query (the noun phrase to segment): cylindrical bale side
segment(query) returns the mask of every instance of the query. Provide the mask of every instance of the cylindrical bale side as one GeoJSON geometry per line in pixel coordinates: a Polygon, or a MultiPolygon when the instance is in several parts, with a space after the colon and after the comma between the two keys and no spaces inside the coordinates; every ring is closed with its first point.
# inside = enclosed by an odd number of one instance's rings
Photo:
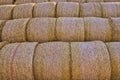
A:
{"type": "Polygon", "coordinates": [[[109,42],[111,43],[106,43],[107,46],[110,54],[111,64],[111,80],[120,80],[120,42],[109,42]]]}
{"type": "Polygon", "coordinates": [[[0,42],[2,39],[1,38],[3,26],[5,25],[6,21],[4,20],[0,20],[0,42]]]}
{"type": "Polygon", "coordinates": [[[68,0],[68,2],[78,2],[83,3],[87,1],[85,0],[68,0]]]}
{"type": "Polygon", "coordinates": [[[94,40],[109,41],[111,40],[111,33],[112,35],[111,31],[112,29],[110,25],[109,20],[104,18],[90,17],[86,17],[85,19],[84,17],[85,25],[85,40],[87,41],[91,40],[89,41],[94,40]]]}
{"type": "Polygon", "coordinates": [[[34,1],[32,0],[15,0],[15,4],[19,4],[28,3],[32,3],[34,1]]]}
{"type": "Polygon", "coordinates": [[[46,2],[50,1],[48,0],[33,0],[34,3],[46,2]]]}
{"type": "Polygon", "coordinates": [[[72,63],[72,79],[75,80],[110,80],[111,76],[111,70],[110,63],[109,54],[106,47],[104,43],[97,41],[93,42],[75,42],[71,43],[71,47],[72,63]]]}
{"type": "Polygon", "coordinates": [[[13,19],[15,20],[11,20],[7,21],[3,28],[2,33],[2,40],[4,41],[15,42],[19,42],[26,41],[26,26],[29,20],[30,19],[13,19]]]}
{"type": "Polygon", "coordinates": [[[50,2],[67,2],[67,0],[50,0],[50,2]]]}
{"type": "Polygon", "coordinates": [[[29,3],[25,4],[21,4],[16,6],[13,10],[13,19],[24,18],[32,18],[33,16],[32,17],[33,13],[32,15],[33,8],[35,4],[33,3],[29,3]]]}
{"type": "Polygon", "coordinates": [[[113,2],[103,3],[105,2],[101,3],[102,9],[102,13],[103,17],[117,17],[118,12],[117,11],[117,3],[113,2]]]}
{"type": "Polygon", "coordinates": [[[70,80],[70,56],[69,43],[63,42],[53,42],[51,43],[52,42],[48,43],[39,44],[36,50],[34,58],[34,69],[35,79],[38,80],[70,80]]]}
{"type": "Polygon", "coordinates": [[[13,0],[0,0],[0,5],[11,4],[15,1],[13,0]]]}
{"type": "Polygon", "coordinates": [[[0,20],[7,20],[12,19],[12,11],[15,6],[16,5],[0,5],[0,20]]]}
{"type": "Polygon", "coordinates": [[[71,17],[67,18],[69,17],[66,17],[62,18],[58,18],[57,21],[56,30],[56,34],[57,40],[64,41],[84,41],[84,22],[83,18],[73,18],[71,17]]]}
{"type": "Polygon", "coordinates": [[[56,3],[54,2],[41,2],[43,3],[39,3],[34,6],[34,10],[33,13],[34,17],[55,17],[56,3]]]}
{"type": "Polygon", "coordinates": [[[59,2],[57,5],[57,12],[56,13],[57,17],[78,17],[79,15],[79,3],[75,2],[59,2]]]}
{"type": "Polygon", "coordinates": [[[44,42],[51,41],[55,40],[55,29],[56,19],[54,18],[34,18],[33,20],[32,18],[28,24],[27,29],[27,40],[29,41],[33,41],[44,42]]]}
{"type": "Polygon", "coordinates": [[[120,41],[120,18],[111,18],[111,22],[112,30],[112,40],[110,41],[120,41]]]}
{"type": "Polygon", "coordinates": [[[80,6],[80,16],[83,17],[102,17],[102,9],[100,3],[81,3],[80,6]]]}

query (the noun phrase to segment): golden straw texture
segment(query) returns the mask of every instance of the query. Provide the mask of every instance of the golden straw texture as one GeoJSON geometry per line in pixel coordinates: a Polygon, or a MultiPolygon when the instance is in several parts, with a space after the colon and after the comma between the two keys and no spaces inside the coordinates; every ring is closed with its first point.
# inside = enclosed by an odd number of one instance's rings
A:
{"type": "Polygon", "coordinates": [[[67,2],[67,0],[49,0],[52,2],[67,2]]]}
{"type": "Polygon", "coordinates": [[[0,5],[11,4],[12,4],[14,0],[0,0],[0,5]]]}
{"type": "Polygon", "coordinates": [[[21,4],[16,6],[13,11],[13,17],[14,19],[21,18],[32,18],[32,12],[34,4],[35,3],[28,3],[26,4],[21,4]]]}
{"type": "Polygon", "coordinates": [[[86,0],[86,2],[103,2],[103,0],[86,0]]]}
{"type": "Polygon", "coordinates": [[[112,68],[111,72],[112,70],[111,74],[112,78],[111,76],[111,80],[120,80],[120,42],[109,42],[111,43],[106,43],[110,54],[111,62],[111,70],[112,68]]]}
{"type": "Polygon", "coordinates": [[[111,33],[112,35],[111,30],[112,28],[111,27],[108,19],[103,18],[91,17],[86,17],[85,19],[84,17],[85,25],[85,38],[87,41],[91,40],[95,40],[110,41],[111,39],[111,33]]]}
{"type": "Polygon", "coordinates": [[[109,54],[106,47],[104,43],[97,41],[93,41],[95,42],[75,42],[71,43],[71,47],[72,63],[72,80],[110,80],[111,76],[111,70],[110,63],[109,54]]]}
{"type": "Polygon", "coordinates": [[[57,17],[78,17],[79,15],[79,3],[75,2],[59,2],[57,5],[57,17]]]}
{"type": "Polygon", "coordinates": [[[57,40],[68,41],[84,41],[84,22],[83,18],[73,18],[71,17],[67,18],[69,17],[65,17],[63,18],[59,18],[57,19],[56,34],[57,40]]]}
{"type": "Polygon", "coordinates": [[[120,2],[120,0],[103,0],[106,2],[120,2]]]}
{"type": "MultiPolygon", "coordinates": [[[[2,41],[4,42],[0,42],[0,49],[1,49],[6,45],[9,43],[6,41],[2,41]]],[[[0,69],[1,69],[1,68],[0,67],[0,69]]]]}
{"type": "Polygon", "coordinates": [[[112,23],[111,21],[112,31],[112,40],[110,41],[120,41],[120,18],[111,18],[112,23]]]}
{"type": "Polygon", "coordinates": [[[5,25],[6,21],[4,20],[0,20],[0,42],[2,39],[1,38],[3,26],[5,25]]]}
{"type": "Polygon", "coordinates": [[[80,4],[80,16],[85,17],[102,17],[102,12],[101,5],[98,3],[84,3],[80,4]]]}
{"type": "Polygon", "coordinates": [[[78,2],[82,3],[83,1],[83,3],[87,1],[85,0],[68,0],[68,2],[78,2]]]}
{"type": "Polygon", "coordinates": [[[70,80],[70,65],[69,67],[70,58],[69,43],[63,42],[53,42],[51,43],[52,42],[48,43],[39,44],[36,50],[34,60],[34,68],[35,80],[41,80],[39,79],[44,80],[70,80]]]}
{"type": "Polygon", "coordinates": [[[32,0],[15,0],[15,4],[19,4],[28,3],[32,3],[32,0]]]}
{"type": "Polygon", "coordinates": [[[33,0],[34,3],[46,2],[50,1],[48,0],[33,0]]]}
{"type": "Polygon", "coordinates": [[[12,11],[15,5],[0,5],[0,20],[7,20],[12,18],[12,11]]]}
{"type": "Polygon", "coordinates": [[[39,3],[34,6],[34,13],[33,11],[34,17],[55,17],[55,15],[56,3],[54,2],[42,2],[44,3],[39,3]]]}
{"type": "Polygon", "coordinates": [[[114,2],[115,3],[109,2],[107,3],[101,3],[101,4],[103,11],[102,10],[103,14],[103,17],[117,17],[117,12],[118,14],[117,9],[117,1],[116,3],[114,2]]]}
{"type": "Polygon", "coordinates": [[[15,20],[11,20],[7,21],[3,28],[2,33],[2,40],[4,41],[15,42],[19,42],[26,41],[26,28],[27,22],[30,20],[28,19],[13,19],[15,20]]]}
{"type": "Polygon", "coordinates": [[[27,40],[30,41],[35,41],[42,42],[51,41],[55,40],[55,25],[56,19],[54,18],[34,18],[33,20],[32,18],[28,24],[27,31],[27,40]]]}

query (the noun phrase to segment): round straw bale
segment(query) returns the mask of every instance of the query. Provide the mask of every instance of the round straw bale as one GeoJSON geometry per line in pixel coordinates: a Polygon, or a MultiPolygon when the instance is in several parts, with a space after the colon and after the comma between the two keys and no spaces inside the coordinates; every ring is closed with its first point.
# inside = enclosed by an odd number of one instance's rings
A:
{"type": "Polygon", "coordinates": [[[120,42],[109,42],[111,43],[106,43],[110,54],[111,64],[111,77],[112,75],[111,80],[120,80],[120,42]]]}
{"type": "Polygon", "coordinates": [[[91,40],[95,40],[110,41],[111,39],[111,33],[112,35],[111,31],[111,27],[108,19],[103,18],[91,17],[86,17],[85,19],[84,17],[85,25],[85,40],[88,40],[86,41],[91,40]]]}
{"type": "Polygon", "coordinates": [[[39,44],[37,48],[36,49],[34,57],[34,68],[35,80],[70,80],[70,65],[69,67],[70,60],[70,56],[69,43],[63,42],[49,42],[51,43],[47,43],[39,44]]]}
{"type": "Polygon", "coordinates": [[[93,42],[75,42],[71,43],[71,47],[72,63],[72,79],[75,80],[110,80],[111,70],[110,63],[109,54],[106,47],[104,43],[97,41],[93,42]]]}
{"type": "Polygon", "coordinates": [[[68,0],[68,2],[81,2],[79,3],[83,2],[82,3],[86,2],[86,0],[68,0]]]}
{"type": "Polygon", "coordinates": [[[79,15],[79,3],[75,2],[59,2],[57,6],[57,17],[78,17],[79,15]]]}
{"type": "Polygon", "coordinates": [[[84,41],[84,22],[83,18],[75,18],[69,17],[66,17],[62,18],[58,18],[57,21],[56,32],[56,36],[58,40],[67,41],[84,41]]]}
{"type": "Polygon", "coordinates": [[[103,2],[103,0],[86,0],[86,2],[103,2]]]}
{"type": "Polygon", "coordinates": [[[117,12],[118,14],[117,9],[117,3],[113,2],[115,3],[111,2],[103,3],[105,2],[101,3],[102,8],[103,12],[102,10],[103,16],[104,17],[117,17],[117,12]]]}
{"type": "Polygon", "coordinates": [[[0,0],[0,5],[11,4],[15,1],[13,0],[0,0]]]}
{"type": "Polygon", "coordinates": [[[13,19],[15,20],[11,20],[7,21],[3,28],[2,33],[2,40],[4,41],[15,42],[19,42],[26,41],[26,28],[27,22],[30,20],[28,19],[13,19]]]}
{"type": "Polygon", "coordinates": [[[101,5],[98,3],[82,3],[81,5],[80,3],[80,8],[81,8],[80,12],[80,16],[85,17],[102,17],[102,12],[101,5]]]}
{"type": "Polygon", "coordinates": [[[46,2],[50,1],[48,0],[33,0],[34,3],[46,2]]]}
{"type": "Polygon", "coordinates": [[[7,20],[12,18],[12,11],[15,5],[0,5],[0,20],[7,20]]]}
{"type": "Polygon", "coordinates": [[[34,17],[55,17],[55,15],[56,3],[54,2],[41,2],[43,3],[39,3],[34,6],[34,10],[33,13],[34,17]]]}
{"type": "Polygon", "coordinates": [[[15,51],[13,51],[15,48],[16,47],[20,44],[16,43],[13,43],[15,44],[9,44],[3,47],[0,51],[0,80],[13,80],[11,79],[12,75],[13,74],[11,74],[13,69],[11,69],[11,64],[12,58],[11,60],[12,56],[12,53],[15,51]]]}
{"type": "Polygon", "coordinates": [[[4,20],[0,20],[0,40],[1,42],[1,37],[3,26],[5,25],[6,21],[4,20]]]}
{"type": "Polygon", "coordinates": [[[112,31],[112,40],[110,41],[120,41],[120,18],[111,18],[112,23],[111,21],[112,31]]]}
{"type": "Polygon", "coordinates": [[[16,6],[13,10],[13,17],[14,19],[21,18],[32,18],[32,14],[34,3],[29,3],[25,4],[21,4],[16,6]]]}
{"type": "Polygon", "coordinates": [[[67,0],[49,0],[52,2],[67,2],[67,0]]]}
{"type": "Polygon", "coordinates": [[[34,1],[32,0],[15,0],[15,4],[19,4],[28,3],[32,3],[34,1]]]}
{"type": "Polygon", "coordinates": [[[33,41],[44,42],[51,41],[55,40],[55,25],[56,19],[54,18],[34,18],[33,20],[32,18],[28,24],[27,29],[27,40],[29,41],[33,41]]]}

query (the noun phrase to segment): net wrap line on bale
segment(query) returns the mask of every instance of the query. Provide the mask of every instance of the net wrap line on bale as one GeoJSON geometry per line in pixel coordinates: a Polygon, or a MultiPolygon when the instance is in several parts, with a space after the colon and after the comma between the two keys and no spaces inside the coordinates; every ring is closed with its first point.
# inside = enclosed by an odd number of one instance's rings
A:
{"type": "Polygon", "coordinates": [[[13,19],[24,18],[32,18],[33,16],[32,17],[33,13],[32,10],[33,12],[33,8],[35,4],[33,3],[29,3],[27,4],[21,4],[16,6],[13,10],[13,19]]]}
{"type": "Polygon", "coordinates": [[[26,26],[29,20],[28,18],[24,19],[20,19],[8,20],[4,26],[2,32],[2,40],[4,41],[15,42],[19,42],[26,41],[26,26]]]}
{"type": "Polygon", "coordinates": [[[72,77],[73,75],[72,79],[75,80],[110,80],[111,76],[111,68],[110,63],[109,54],[106,47],[104,43],[99,41],[95,41],[93,42],[75,42],[71,43],[71,47],[72,63],[72,77]]]}
{"type": "Polygon", "coordinates": [[[12,18],[12,11],[15,6],[16,5],[0,5],[0,20],[8,20],[12,18]]]}
{"type": "Polygon", "coordinates": [[[57,17],[79,17],[79,3],[75,2],[59,2],[57,5],[57,12],[56,13],[57,17]]]}
{"type": "Polygon", "coordinates": [[[58,18],[57,21],[56,30],[56,34],[57,40],[66,41],[84,41],[84,22],[83,18],[77,18],[65,17],[63,18],[58,18]]]}
{"type": "Polygon", "coordinates": [[[55,42],[51,43],[52,42],[48,43],[39,44],[36,50],[34,60],[34,65],[35,79],[38,80],[70,80],[70,70],[69,66],[70,60],[70,56],[69,43],[65,42],[55,42]]]}
{"type": "Polygon", "coordinates": [[[36,46],[37,46],[37,42],[32,43],[26,42],[24,43],[17,43],[9,44],[2,48],[0,52],[1,53],[0,56],[0,69],[3,69],[1,70],[0,71],[0,75],[1,73],[0,78],[2,80],[34,80],[33,69],[33,58],[36,46]]]}
{"type": "Polygon", "coordinates": [[[34,17],[55,17],[56,3],[54,2],[42,2],[44,3],[39,3],[34,6],[34,10],[33,13],[34,17]]]}
{"type": "Polygon", "coordinates": [[[110,41],[111,39],[111,35],[112,33],[111,32],[112,28],[111,27],[108,19],[104,18],[90,17],[86,17],[84,18],[85,24],[85,41],[98,40],[106,41],[110,41]]]}
{"type": "Polygon", "coordinates": [[[0,0],[0,5],[12,4],[14,1],[15,0],[0,0]]]}
{"type": "Polygon", "coordinates": [[[35,19],[31,19],[28,24],[27,29],[27,40],[30,41],[34,41],[43,42],[52,41],[56,40],[55,34],[55,30],[56,18],[33,18],[35,19]]]}
{"type": "Polygon", "coordinates": [[[112,78],[111,76],[111,80],[120,80],[120,42],[110,42],[105,44],[107,45],[110,55],[111,63],[111,70],[112,68],[111,72],[112,70],[111,74],[112,78]]]}

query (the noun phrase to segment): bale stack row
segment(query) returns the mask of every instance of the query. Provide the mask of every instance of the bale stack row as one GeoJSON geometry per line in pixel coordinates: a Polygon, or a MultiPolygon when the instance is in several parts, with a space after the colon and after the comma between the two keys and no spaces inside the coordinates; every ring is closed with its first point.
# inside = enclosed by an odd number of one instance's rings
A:
{"type": "MultiPolygon", "coordinates": [[[[70,42],[72,43],[64,42],[51,42],[40,44],[36,43],[38,42],[34,42],[14,43],[5,45],[1,50],[0,48],[0,79],[3,80],[91,80],[89,79],[94,80],[119,80],[120,78],[120,67],[119,69],[120,63],[120,52],[119,54],[120,46],[120,42],[116,42],[104,43],[100,41],[94,41],[90,42],[70,42]]],[[[3,43],[0,43],[0,45],[3,45],[3,43]]]]}
{"type": "Polygon", "coordinates": [[[48,2],[78,2],[82,3],[85,2],[83,3],[88,2],[120,2],[120,0],[0,0],[0,5],[14,4],[18,4],[29,3],[35,3],[48,2]]]}
{"type": "Polygon", "coordinates": [[[36,3],[31,3],[16,5],[1,5],[0,8],[0,20],[19,19],[17,18],[27,18],[44,17],[105,17],[103,18],[108,17],[106,18],[113,17],[120,17],[120,2],[116,2],[96,3],[80,3],[80,4],[76,2],[58,2],[60,3],[52,2],[42,2],[44,3],[40,3],[34,4],[36,3]]]}
{"type": "Polygon", "coordinates": [[[9,20],[4,23],[4,21],[0,21],[1,22],[0,24],[5,24],[0,26],[1,33],[0,31],[1,37],[0,39],[3,41],[16,42],[21,42],[28,41],[35,42],[33,41],[40,42],[57,41],[90,41],[94,40],[109,41],[120,41],[120,18],[112,18],[108,19],[106,18],[90,17],[80,18],[66,17],[63,17],[59,18],[29,18],[19,19],[9,20]]]}

